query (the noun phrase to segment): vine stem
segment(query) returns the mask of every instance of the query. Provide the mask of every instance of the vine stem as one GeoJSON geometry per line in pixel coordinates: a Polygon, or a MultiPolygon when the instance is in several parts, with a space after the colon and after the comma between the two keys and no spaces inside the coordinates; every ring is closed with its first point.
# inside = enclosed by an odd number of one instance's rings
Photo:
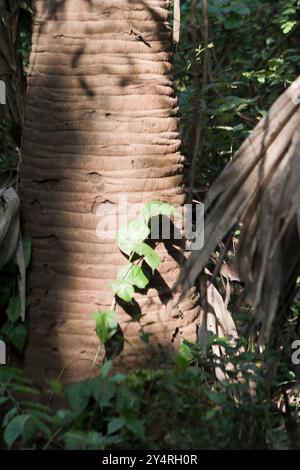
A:
{"type": "MultiPolygon", "coordinates": [[[[92,376],[93,371],[98,358],[100,353],[101,347],[101,343],[100,343],[97,349],[93,362],[91,369],[91,375],[89,376],[92,376]]],[[[110,310],[115,310],[116,306],[116,299],[114,296],[114,298],[111,305],[110,310]]]]}
{"type": "Polygon", "coordinates": [[[54,440],[63,429],[63,427],[58,428],[55,432],[50,438],[45,445],[44,444],[43,450],[47,450],[47,449],[49,446],[54,440]]]}
{"type": "MultiPolygon", "coordinates": [[[[97,349],[93,362],[91,369],[91,373],[90,376],[92,376],[93,371],[98,358],[101,350],[101,343],[100,343],[97,349]]],[[[115,310],[116,306],[116,296],[114,296],[112,303],[110,307],[110,310],[115,310]]],[[[125,280],[128,275],[134,264],[132,263],[129,268],[125,275],[124,275],[122,279],[125,280]]],[[[129,260],[129,262],[130,264],[134,255],[134,253],[133,251],[130,255],[129,260]]]]}

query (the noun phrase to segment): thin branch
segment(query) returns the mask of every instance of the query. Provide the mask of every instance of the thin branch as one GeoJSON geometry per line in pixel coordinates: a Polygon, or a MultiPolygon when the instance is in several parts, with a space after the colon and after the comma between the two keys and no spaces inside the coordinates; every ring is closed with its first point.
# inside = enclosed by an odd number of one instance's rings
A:
{"type": "MultiPolygon", "coordinates": [[[[207,0],[202,0],[203,31],[204,47],[204,54],[202,75],[200,95],[199,100],[199,108],[196,119],[197,120],[197,124],[195,132],[195,138],[194,149],[192,157],[189,182],[190,180],[189,191],[189,200],[193,197],[194,188],[195,184],[197,161],[198,157],[203,145],[203,120],[205,109],[205,93],[208,81],[209,73],[209,51],[208,47],[209,35],[209,26],[207,10],[207,0]]],[[[192,6],[194,15],[196,16],[197,8],[197,0],[193,0],[192,6]]],[[[195,48],[196,41],[195,34],[194,37],[194,46],[195,48]]]]}

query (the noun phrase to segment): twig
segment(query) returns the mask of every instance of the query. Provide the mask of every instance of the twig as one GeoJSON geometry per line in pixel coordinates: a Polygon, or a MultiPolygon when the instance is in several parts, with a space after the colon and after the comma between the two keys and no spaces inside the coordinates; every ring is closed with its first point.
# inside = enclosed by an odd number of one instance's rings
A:
{"type": "MultiPolygon", "coordinates": [[[[204,97],[208,81],[209,69],[209,51],[208,47],[209,31],[209,27],[207,11],[207,0],[202,0],[203,31],[204,43],[204,54],[203,65],[202,80],[200,94],[200,106],[197,115],[197,124],[195,132],[195,142],[190,171],[189,200],[193,197],[194,185],[195,185],[196,171],[197,161],[200,150],[201,151],[203,144],[202,135],[203,137],[203,120],[205,108],[205,101],[204,97]]],[[[197,0],[193,0],[192,8],[195,16],[196,15],[197,9],[197,0]]],[[[195,48],[196,41],[195,34],[194,37],[194,46],[195,48]]]]}
{"type": "Polygon", "coordinates": [[[49,446],[57,436],[63,429],[63,427],[60,427],[60,428],[56,430],[54,434],[52,435],[43,448],[43,450],[47,450],[47,449],[49,446]]]}
{"type": "MultiPolygon", "coordinates": [[[[97,351],[94,358],[91,370],[91,376],[93,372],[93,371],[99,355],[101,348],[101,344],[98,345],[97,351]]],[[[115,310],[116,306],[116,299],[114,296],[114,298],[111,305],[110,310],[115,310]]]]}
{"type": "MultiPolygon", "coordinates": [[[[100,344],[97,349],[97,350],[93,363],[91,370],[91,375],[92,373],[101,349],[101,344],[100,344]]],[[[111,310],[115,310],[116,306],[116,297],[114,296],[110,309],[111,310]]],[[[128,275],[133,266],[133,263],[128,269],[128,270],[124,276],[123,279],[127,279],[126,278],[128,275]]],[[[133,257],[134,254],[132,253],[129,258],[129,262],[130,264],[133,257]]]]}

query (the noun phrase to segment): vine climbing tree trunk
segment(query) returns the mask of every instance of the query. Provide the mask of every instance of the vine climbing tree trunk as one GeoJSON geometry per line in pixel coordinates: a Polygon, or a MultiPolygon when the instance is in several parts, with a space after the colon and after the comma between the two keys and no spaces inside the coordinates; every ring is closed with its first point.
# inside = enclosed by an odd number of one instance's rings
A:
{"type": "MultiPolygon", "coordinates": [[[[26,363],[32,377],[38,379],[56,377],[65,368],[64,379],[76,380],[89,375],[98,345],[92,312],[110,307],[112,300],[110,284],[116,277],[118,267],[127,262],[112,239],[99,239],[96,230],[102,207],[119,208],[119,194],[127,195],[129,206],[160,199],[176,205],[184,203],[183,163],[178,132],[177,100],[174,94],[172,78],[172,47],[168,0],[33,0],[35,12],[23,141],[23,158],[21,172],[24,230],[33,239],[33,254],[30,278],[30,334],[26,363]]],[[[195,291],[191,291],[182,304],[173,307],[171,290],[177,279],[184,254],[171,243],[160,243],[159,250],[162,262],[147,291],[137,295],[136,313],[117,306],[118,321],[126,339],[120,361],[129,361],[130,355],[141,358],[150,353],[148,347],[140,340],[141,330],[150,334],[150,345],[159,344],[168,350],[175,348],[183,337],[195,341],[199,312],[195,291]]]]}

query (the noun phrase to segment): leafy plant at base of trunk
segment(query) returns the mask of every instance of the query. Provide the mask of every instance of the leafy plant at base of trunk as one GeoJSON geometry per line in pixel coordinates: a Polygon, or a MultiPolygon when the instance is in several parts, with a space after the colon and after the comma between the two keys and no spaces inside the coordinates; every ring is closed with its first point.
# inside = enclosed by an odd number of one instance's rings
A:
{"type": "Polygon", "coordinates": [[[150,245],[146,243],[151,232],[149,225],[153,217],[162,216],[172,217],[176,215],[175,208],[169,204],[163,201],[154,201],[146,204],[142,207],[140,216],[130,221],[127,226],[123,226],[118,230],[116,238],[119,249],[128,257],[128,264],[119,268],[117,280],[111,282],[111,287],[114,294],[114,299],[110,310],[97,312],[93,314],[96,324],[96,332],[101,344],[104,344],[116,334],[118,325],[115,308],[118,298],[126,302],[132,302],[136,289],[145,289],[150,282],[149,273],[145,273],[141,265],[143,261],[150,267],[152,274],[158,269],[160,262],[160,257],[150,245]]]}

